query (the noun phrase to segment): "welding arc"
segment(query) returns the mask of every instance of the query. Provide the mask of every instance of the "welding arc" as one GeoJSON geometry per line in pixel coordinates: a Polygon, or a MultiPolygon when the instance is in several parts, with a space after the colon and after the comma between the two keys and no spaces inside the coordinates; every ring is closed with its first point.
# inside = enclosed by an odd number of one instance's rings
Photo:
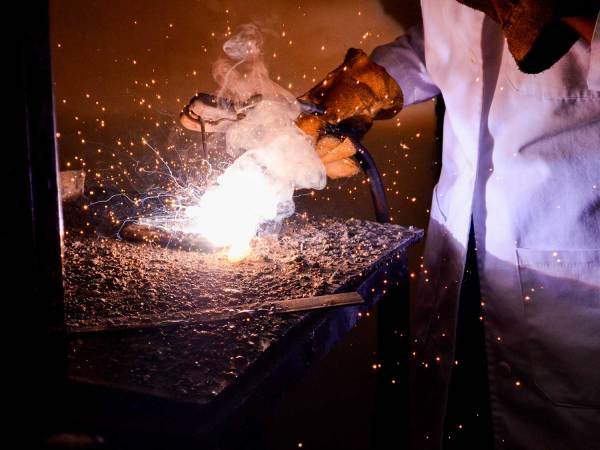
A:
{"type": "Polygon", "coordinates": [[[125,324],[112,326],[76,327],[68,329],[68,334],[75,336],[86,334],[91,334],[138,331],[138,330],[163,328],[186,325],[191,325],[248,318],[260,313],[275,314],[280,314],[304,312],[322,309],[365,304],[363,297],[357,291],[317,296],[291,299],[273,302],[260,302],[248,304],[242,309],[225,308],[219,309],[210,309],[197,313],[191,314],[181,319],[175,319],[152,321],[153,317],[149,317],[145,321],[142,316],[139,321],[125,324]]]}

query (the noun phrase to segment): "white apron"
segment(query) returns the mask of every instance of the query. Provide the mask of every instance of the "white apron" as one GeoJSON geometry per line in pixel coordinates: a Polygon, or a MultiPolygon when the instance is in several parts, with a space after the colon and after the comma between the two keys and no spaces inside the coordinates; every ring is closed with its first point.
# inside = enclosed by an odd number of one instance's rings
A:
{"type": "Polygon", "coordinates": [[[373,51],[372,59],[386,68],[402,87],[406,105],[426,100],[441,92],[446,103],[442,174],[434,190],[421,280],[422,288],[412,312],[413,367],[411,373],[411,448],[440,448],[450,369],[453,359],[458,294],[463,274],[471,219],[474,223],[484,318],[495,448],[518,449],[600,449],[600,91],[587,75],[599,74],[600,53],[581,40],[549,70],[537,75],[521,74],[508,51],[499,27],[482,13],[450,0],[422,0],[423,27],[373,51]]]}

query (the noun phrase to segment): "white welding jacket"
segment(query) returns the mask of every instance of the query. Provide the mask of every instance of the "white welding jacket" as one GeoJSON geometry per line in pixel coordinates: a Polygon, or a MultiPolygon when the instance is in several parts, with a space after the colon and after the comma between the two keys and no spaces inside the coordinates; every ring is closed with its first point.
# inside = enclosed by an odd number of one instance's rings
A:
{"type": "Polygon", "coordinates": [[[458,294],[463,272],[471,220],[474,226],[483,308],[495,447],[510,449],[600,449],[600,91],[600,45],[597,25],[592,46],[580,39],[553,67],[537,75],[520,73],[497,24],[483,14],[451,0],[422,0],[423,27],[373,51],[372,60],[381,65],[400,83],[407,105],[442,94],[447,107],[444,120],[442,175],[434,190],[421,281],[423,286],[411,313],[411,339],[415,351],[411,379],[411,448],[436,448],[440,447],[447,383],[453,359],[458,294]]]}

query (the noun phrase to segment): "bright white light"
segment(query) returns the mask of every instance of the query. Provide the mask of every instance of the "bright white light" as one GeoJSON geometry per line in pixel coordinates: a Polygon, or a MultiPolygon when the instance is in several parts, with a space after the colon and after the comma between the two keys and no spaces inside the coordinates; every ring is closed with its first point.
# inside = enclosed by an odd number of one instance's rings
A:
{"type": "Polygon", "coordinates": [[[303,135],[299,140],[296,134],[283,134],[265,146],[248,151],[242,155],[217,179],[217,183],[208,189],[196,205],[187,208],[186,215],[189,221],[185,231],[200,234],[217,247],[227,247],[229,259],[236,260],[243,259],[249,251],[251,240],[256,234],[261,224],[269,221],[280,220],[291,215],[294,211],[293,193],[296,188],[322,188],[325,183],[324,169],[310,144],[303,135]]]}
{"type": "Polygon", "coordinates": [[[219,177],[216,184],[207,190],[196,206],[188,207],[185,213],[190,220],[187,231],[201,234],[215,246],[228,248],[228,257],[233,260],[243,259],[249,251],[251,241],[261,224],[267,221],[277,219],[279,210],[285,208],[285,199],[293,188],[283,180],[271,177],[253,156],[254,152],[248,152],[241,157],[219,177]]]}

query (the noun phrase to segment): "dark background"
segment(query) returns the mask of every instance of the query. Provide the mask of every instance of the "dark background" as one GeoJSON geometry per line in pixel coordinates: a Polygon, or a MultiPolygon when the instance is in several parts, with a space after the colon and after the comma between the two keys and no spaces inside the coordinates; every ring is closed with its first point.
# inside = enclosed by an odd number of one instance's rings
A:
{"type": "MultiPolygon", "coordinates": [[[[265,32],[265,51],[272,78],[297,95],[302,94],[340,63],[347,48],[357,47],[369,52],[376,46],[391,41],[419,19],[418,1],[364,1],[350,0],[289,2],[284,0],[248,1],[137,0],[133,1],[55,0],[51,2],[51,33],[60,169],[83,169],[88,177],[111,189],[127,188],[132,175],[128,169],[132,160],[153,159],[147,148],[140,142],[142,138],[167,155],[171,144],[178,114],[182,107],[196,91],[212,92],[216,87],[211,76],[211,65],[221,54],[221,46],[238,25],[253,21],[260,25],[265,32]]],[[[268,425],[267,448],[278,449],[292,448],[321,449],[368,449],[376,407],[375,400],[377,349],[376,316],[375,312],[362,320],[351,335],[296,388],[287,394],[265,421],[268,425]]],[[[383,174],[394,223],[426,227],[436,168],[434,162],[436,149],[434,101],[404,109],[394,120],[377,123],[364,140],[383,174]]],[[[368,187],[363,176],[330,183],[323,192],[297,198],[297,209],[343,217],[374,218],[368,187]]],[[[411,271],[415,273],[421,249],[419,245],[410,256],[411,271]]],[[[199,139],[191,134],[185,136],[186,142],[199,139]]],[[[94,192],[95,199],[101,199],[103,192],[94,192]]]]}

